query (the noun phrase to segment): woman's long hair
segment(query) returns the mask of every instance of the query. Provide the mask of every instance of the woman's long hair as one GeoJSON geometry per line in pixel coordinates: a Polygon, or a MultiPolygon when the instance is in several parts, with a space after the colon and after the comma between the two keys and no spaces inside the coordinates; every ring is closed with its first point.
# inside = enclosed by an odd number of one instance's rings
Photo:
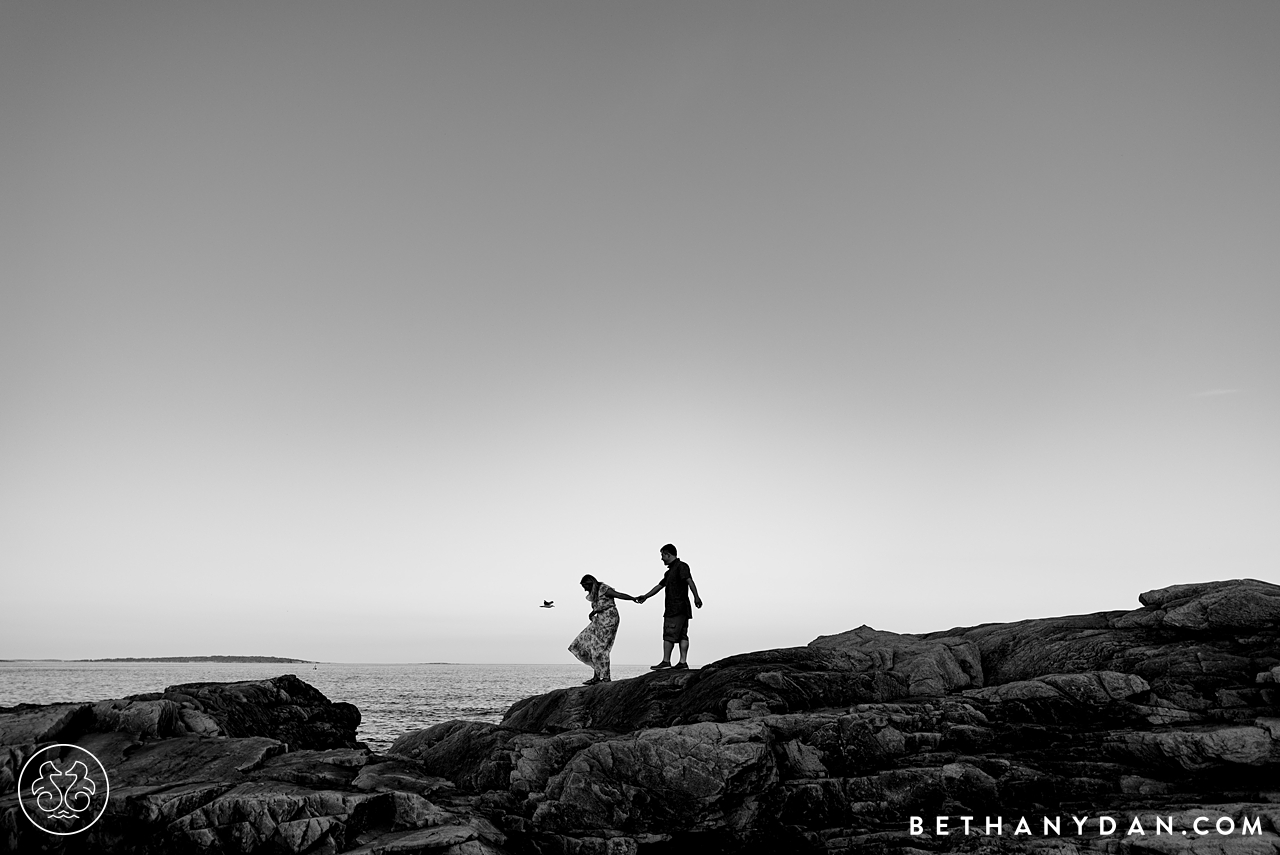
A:
{"type": "Polygon", "coordinates": [[[579,583],[585,588],[586,588],[593,598],[594,598],[597,586],[601,583],[592,575],[588,574],[583,576],[579,583]]]}

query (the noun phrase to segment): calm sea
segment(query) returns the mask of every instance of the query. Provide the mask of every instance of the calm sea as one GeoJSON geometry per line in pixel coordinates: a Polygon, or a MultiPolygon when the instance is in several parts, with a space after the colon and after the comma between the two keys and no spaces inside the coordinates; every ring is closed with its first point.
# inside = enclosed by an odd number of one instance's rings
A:
{"type": "MultiPolygon", "coordinates": [[[[177,663],[0,662],[0,706],[33,703],[96,701],[161,690],[168,686],[188,682],[258,680],[292,673],[321,690],[330,700],[354,703],[363,714],[358,738],[381,751],[404,733],[456,718],[497,723],[515,701],[552,690],[577,685],[590,676],[590,669],[580,665],[414,664],[357,664],[177,663]]],[[[647,665],[612,665],[614,680],[647,673],[647,665]]]]}

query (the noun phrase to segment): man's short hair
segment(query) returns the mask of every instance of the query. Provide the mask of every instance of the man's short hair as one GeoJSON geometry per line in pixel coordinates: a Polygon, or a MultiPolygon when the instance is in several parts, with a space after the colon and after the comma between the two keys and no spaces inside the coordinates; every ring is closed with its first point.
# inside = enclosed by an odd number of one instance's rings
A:
{"type": "Polygon", "coordinates": [[[676,547],[672,544],[669,543],[664,545],[660,548],[660,552],[671,554],[673,557],[678,555],[676,547]]]}

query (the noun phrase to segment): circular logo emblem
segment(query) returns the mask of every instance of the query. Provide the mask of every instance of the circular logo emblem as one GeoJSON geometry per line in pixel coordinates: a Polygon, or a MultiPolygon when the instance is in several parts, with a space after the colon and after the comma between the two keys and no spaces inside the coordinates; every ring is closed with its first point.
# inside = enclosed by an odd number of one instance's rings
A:
{"type": "Polygon", "coordinates": [[[102,815],[108,802],[109,786],[106,770],[96,756],[79,746],[68,744],[55,744],[42,749],[31,756],[21,770],[18,781],[19,803],[25,815],[35,826],[48,833],[63,836],[76,834],[90,828],[102,815]]]}

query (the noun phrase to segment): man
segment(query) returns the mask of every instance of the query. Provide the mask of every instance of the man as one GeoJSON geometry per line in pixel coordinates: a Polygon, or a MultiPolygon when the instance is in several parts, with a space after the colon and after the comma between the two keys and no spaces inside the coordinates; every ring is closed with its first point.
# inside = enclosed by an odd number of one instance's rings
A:
{"type": "Polygon", "coordinates": [[[676,546],[667,543],[660,548],[660,556],[667,569],[662,580],[649,592],[636,598],[637,602],[642,603],[662,588],[666,588],[663,630],[663,659],[650,670],[673,669],[687,669],[688,637],[688,623],[692,616],[689,593],[693,592],[693,603],[700,609],[703,605],[689,567],[685,562],[678,560],[676,546]],[[672,665],[671,658],[673,647],[678,644],[681,658],[677,664],[672,665]]]}

